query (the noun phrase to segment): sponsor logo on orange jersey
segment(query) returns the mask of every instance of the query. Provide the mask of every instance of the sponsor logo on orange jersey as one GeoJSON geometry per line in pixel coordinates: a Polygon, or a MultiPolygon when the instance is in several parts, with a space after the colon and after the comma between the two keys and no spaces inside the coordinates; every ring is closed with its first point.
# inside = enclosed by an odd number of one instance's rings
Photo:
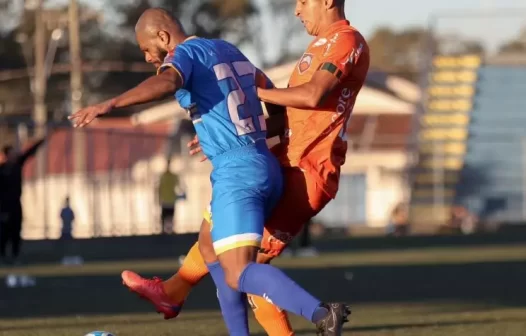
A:
{"type": "Polygon", "coordinates": [[[312,63],[313,59],[313,55],[311,54],[304,54],[300,60],[298,64],[298,70],[300,74],[302,74],[309,69],[312,63]]]}

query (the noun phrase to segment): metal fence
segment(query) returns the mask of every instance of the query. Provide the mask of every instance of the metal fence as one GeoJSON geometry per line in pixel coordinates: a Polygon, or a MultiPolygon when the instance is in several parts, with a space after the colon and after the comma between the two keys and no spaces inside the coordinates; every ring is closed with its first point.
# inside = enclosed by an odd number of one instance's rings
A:
{"type": "MultiPolygon", "coordinates": [[[[75,213],[74,236],[78,238],[109,236],[156,234],[160,232],[160,210],[157,200],[157,185],[161,174],[166,168],[166,153],[172,138],[167,135],[136,130],[88,130],[84,136],[86,157],[84,171],[75,170],[75,154],[74,131],[69,128],[53,130],[46,145],[35,158],[28,162],[24,171],[25,180],[23,193],[24,217],[23,236],[28,239],[58,238],[61,229],[60,211],[67,196],[71,199],[71,206],[75,213]],[[39,166],[44,168],[40,177],[39,166]]],[[[408,181],[412,165],[412,154],[404,149],[408,140],[407,135],[390,135],[384,134],[375,136],[367,147],[361,146],[361,135],[349,139],[352,144],[344,166],[338,195],[315,220],[329,227],[376,228],[380,230],[391,222],[393,209],[408,201],[410,188],[408,181]]],[[[511,137],[502,136],[477,142],[481,144],[474,157],[493,156],[500,160],[494,151],[501,152],[509,159],[502,164],[510,169],[490,170],[478,169],[464,170],[465,175],[458,185],[457,192],[469,209],[479,216],[485,216],[485,210],[497,207],[496,212],[488,213],[496,220],[523,219],[526,206],[521,195],[526,194],[526,144],[507,153],[511,137]],[[506,208],[502,208],[502,202],[507,202],[506,208]]],[[[185,155],[173,154],[172,159],[172,170],[178,174],[186,187],[187,199],[177,201],[174,228],[175,233],[194,232],[198,230],[203,212],[210,200],[211,191],[209,179],[210,165],[185,155]]]]}
{"type": "MultiPolygon", "coordinates": [[[[172,136],[169,127],[161,130],[136,128],[122,129],[92,128],[77,130],[67,127],[48,127],[48,140],[34,157],[27,162],[24,169],[23,203],[24,211],[23,235],[25,239],[59,238],[61,228],[60,212],[66,198],[70,198],[76,218],[73,233],[78,238],[109,236],[156,234],[161,230],[160,209],[157,199],[157,187],[160,176],[166,168],[167,157],[171,157],[171,170],[179,176],[186,189],[186,199],[177,201],[173,228],[175,233],[196,232],[201,222],[203,211],[209,203],[211,195],[209,175],[211,168],[210,164],[188,156],[185,148],[178,145],[187,141],[190,137],[172,136]]],[[[408,153],[403,149],[407,141],[407,134],[378,134],[365,131],[349,138],[349,152],[347,161],[342,171],[342,182],[338,197],[316,220],[330,226],[367,225],[386,226],[392,207],[406,198],[407,188],[405,181],[408,153]]],[[[13,131],[20,143],[32,143],[23,139],[26,133],[13,131]]]]}
{"type": "Polygon", "coordinates": [[[24,210],[23,236],[27,239],[58,238],[60,234],[61,226],[60,212],[67,197],[75,214],[74,236],[80,238],[107,236],[134,235],[159,233],[161,229],[157,187],[160,175],[166,170],[167,158],[171,158],[171,171],[177,174],[188,191],[186,199],[177,201],[173,228],[175,232],[193,232],[199,227],[202,212],[209,201],[210,194],[208,178],[210,166],[187,156],[178,143],[186,142],[190,137],[175,137],[165,130],[133,129],[97,129],[76,130],[69,127],[48,127],[47,140],[34,157],[25,164],[22,202],[24,210]]]}

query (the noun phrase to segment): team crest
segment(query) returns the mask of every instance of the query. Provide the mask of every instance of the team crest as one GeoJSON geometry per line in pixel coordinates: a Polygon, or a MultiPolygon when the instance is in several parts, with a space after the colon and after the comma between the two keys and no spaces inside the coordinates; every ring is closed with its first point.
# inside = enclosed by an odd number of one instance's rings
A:
{"type": "Polygon", "coordinates": [[[313,59],[313,55],[311,54],[304,54],[300,60],[298,64],[298,70],[300,74],[302,74],[309,69],[312,63],[313,59]]]}

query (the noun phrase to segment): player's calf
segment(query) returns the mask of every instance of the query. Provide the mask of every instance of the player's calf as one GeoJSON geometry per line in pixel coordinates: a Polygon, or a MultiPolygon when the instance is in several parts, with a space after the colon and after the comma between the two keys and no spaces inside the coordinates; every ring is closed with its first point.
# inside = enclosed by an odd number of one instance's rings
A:
{"type": "MultiPolygon", "coordinates": [[[[227,282],[226,271],[219,262],[216,256],[210,233],[210,223],[203,221],[199,236],[199,245],[202,256],[206,263],[211,276],[217,288],[217,293],[223,317],[230,335],[248,336],[249,332],[247,314],[246,299],[246,295],[232,288],[227,282]]],[[[229,272],[229,278],[232,272],[229,272]]]]}

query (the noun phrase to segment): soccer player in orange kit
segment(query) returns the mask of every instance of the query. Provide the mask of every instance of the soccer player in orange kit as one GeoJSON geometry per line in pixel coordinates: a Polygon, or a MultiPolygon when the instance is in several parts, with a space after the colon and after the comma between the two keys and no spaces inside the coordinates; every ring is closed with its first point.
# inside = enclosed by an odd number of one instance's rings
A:
{"type": "MultiPolygon", "coordinates": [[[[285,117],[285,128],[282,132],[281,142],[271,149],[282,165],[284,178],[284,191],[281,199],[266,224],[258,262],[267,263],[280,254],[293,237],[299,233],[303,225],[322,210],[337,193],[341,166],[344,162],[347,150],[346,131],[357,96],[365,80],[369,65],[369,49],[363,36],[345,20],[344,0],[296,0],[296,14],[302,21],[308,33],[316,37],[299,60],[286,89],[258,89],[258,95],[261,101],[287,107],[285,117]]],[[[189,292],[208,272],[205,262],[210,254],[207,247],[196,244],[191,249],[178,273],[164,282],[159,279],[149,280],[129,271],[122,272],[125,285],[150,301],[168,318],[176,317],[189,292]]],[[[261,297],[249,295],[249,301],[258,321],[270,336],[294,335],[286,313],[261,297]]],[[[212,221],[211,214],[207,212],[203,221],[205,229],[201,231],[201,236],[212,221]]]]}

